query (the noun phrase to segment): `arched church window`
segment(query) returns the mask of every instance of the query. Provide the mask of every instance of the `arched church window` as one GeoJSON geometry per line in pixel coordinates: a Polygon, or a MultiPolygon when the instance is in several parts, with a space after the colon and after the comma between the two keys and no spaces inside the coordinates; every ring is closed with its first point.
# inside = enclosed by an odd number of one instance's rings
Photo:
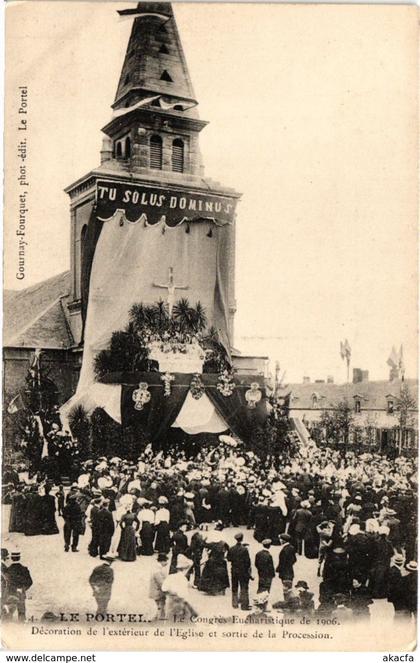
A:
{"type": "Polygon", "coordinates": [[[152,135],[150,139],[150,168],[162,170],[162,138],[158,135],[152,135]]]}
{"type": "Polygon", "coordinates": [[[122,156],[122,146],[120,141],[117,141],[115,144],[115,154],[116,158],[121,158],[122,156]]]}
{"type": "Polygon", "coordinates": [[[131,157],[131,141],[129,136],[127,136],[125,140],[125,157],[126,159],[131,157]]]}
{"type": "Polygon", "coordinates": [[[169,82],[173,82],[173,80],[171,76],[170,75],[167,70],[164,70],[160,77],[160,81],[161,80],[169,82]]]}
{"type": "Polygon", "coordinates": [[[175,172],[184,172],[184,142],[180,139],[175,139],[172,144],[172,170],[175,172]]]}

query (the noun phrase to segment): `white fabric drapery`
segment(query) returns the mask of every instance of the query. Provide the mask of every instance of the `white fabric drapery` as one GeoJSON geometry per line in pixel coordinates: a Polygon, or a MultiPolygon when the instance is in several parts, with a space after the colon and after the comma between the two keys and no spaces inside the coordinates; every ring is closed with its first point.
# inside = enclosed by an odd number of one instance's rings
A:
{"type": "Polygon", "coordinates": [[[196,434],[205,432],[210,433],[220,433],[227,430],[229,427],[224,420],[219,414],[205,393],[198,399],[194,399],[190,391],[189,391],[179,414],[172,427],[181,429],[188,434],[196,434]]]}

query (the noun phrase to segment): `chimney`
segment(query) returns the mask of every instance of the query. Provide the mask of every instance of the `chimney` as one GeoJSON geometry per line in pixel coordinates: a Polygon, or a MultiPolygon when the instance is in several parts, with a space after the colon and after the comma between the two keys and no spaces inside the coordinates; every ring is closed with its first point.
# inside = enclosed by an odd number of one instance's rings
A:
{"type": "Polygon", "coordinates": [[[327,383],[330,384],[334,384],[334,377],[332,375],[328,375],[327,378],[327,383]]]}
{"type": "Polygon", "coordinates": [[[303,384],[309,384],[311,381],[309,376],[304,376],[303,379],[303,384]]]}
{"type": "Polygon", "coordinates": [[[354,384],[362,382],[362,370],[359,368],[353,368],[353,384],[354,384]]]}

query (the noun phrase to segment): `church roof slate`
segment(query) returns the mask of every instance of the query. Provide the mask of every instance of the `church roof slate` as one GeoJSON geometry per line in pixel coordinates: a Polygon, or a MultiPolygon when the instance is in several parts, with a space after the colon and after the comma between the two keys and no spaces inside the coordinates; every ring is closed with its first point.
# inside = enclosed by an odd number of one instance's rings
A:
{"type": "Polygon", "coordinates": [[[4,312],[3,343],[4,347],[20,347],[52,349],[63,349],[71,346],[74,342],[66,316],[66,304],[68,300],[70,287],[70,272],[66,271],[22,290],[5,290],[4,295],[4,312]]]}

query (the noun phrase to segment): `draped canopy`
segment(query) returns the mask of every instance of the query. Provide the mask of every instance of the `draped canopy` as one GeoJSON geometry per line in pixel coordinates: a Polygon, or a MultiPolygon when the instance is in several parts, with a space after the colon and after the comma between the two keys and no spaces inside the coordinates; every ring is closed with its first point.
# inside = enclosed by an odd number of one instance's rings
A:
{"type": "Polygon", "coordinates": [[[199,376],[203,386],[203,392],[200,398],[195,399],[190,388],[194,375],[188,374],[174,373],[169,395],[165,395],[165,386],[161,373],[155,372],[129,374],[116,373],[106,376],[102,382],[109,385],[121,385],[121,421],[123,426],[139,427],[154,444],[162,442],[169,427],[179,427],[188,433],[211,432],[218,433],[230,429],[232,433],[242,440],[248,442],[252,441],[252,434],[255,427],[264,423],[267,413],[265,392],[260,376],[245,380],[234,377],[235,386],[231,396],[225,396],[216,388],[220,377],[216,374],[204,374],[199,376]],[[255,408],[250,408],[245,395],[250,387],[250,382],[259,382],[262,398],[255,408]],[[136,409],[136,391],[141,383],[145,383],[150,399],[142,404],[142,409],[136,409]]]}

